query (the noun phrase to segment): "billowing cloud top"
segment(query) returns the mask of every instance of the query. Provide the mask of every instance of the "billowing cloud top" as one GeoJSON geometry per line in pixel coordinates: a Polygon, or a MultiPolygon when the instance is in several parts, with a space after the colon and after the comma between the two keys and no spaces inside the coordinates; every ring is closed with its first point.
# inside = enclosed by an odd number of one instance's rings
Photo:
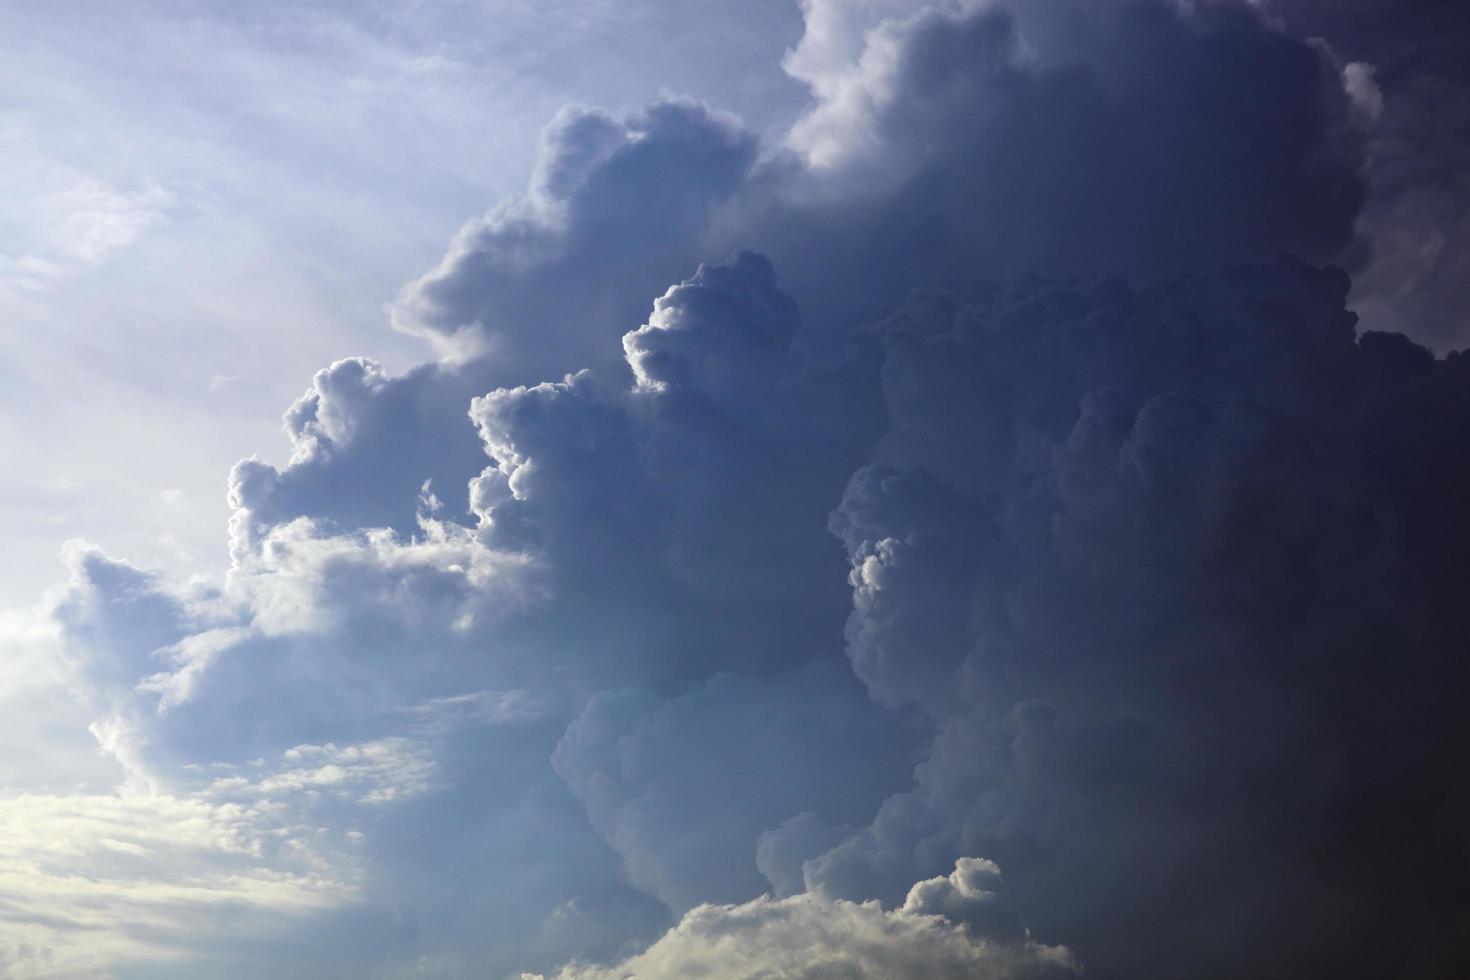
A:
{"type": "Polygon", "coordinates": [[[32,713],[18,715],[66,766],[7,767],[0,869],[0,972],[7,976],[1016,977],[1451,977],[1464,962],[1470,867],[1464,862],[1469,620],[1462,594],[1470,525],[1458,496],[1470,472],[1470,362],[1358,324],[1346,272],[1369,191],[1372,127],[1384,109],[1370,74],[1252,4],[1213,2],[853,3],[805,0],[806,34],[786,58],[813,104],[785,135],[764,140],[709,106],[668,97],[625,119],[574,106],[550,123],[528,191],[465,226],[439,265],[400,293],[392,323],[431,342],[440,358],[401,375],[358,357],[324,367],[285,415],[290,461],[242,460],[229,476],[231,567],[220,581],[175,582],[75,542],[37,621],[4,628],[73,695],[54,732],[32,713]]]}

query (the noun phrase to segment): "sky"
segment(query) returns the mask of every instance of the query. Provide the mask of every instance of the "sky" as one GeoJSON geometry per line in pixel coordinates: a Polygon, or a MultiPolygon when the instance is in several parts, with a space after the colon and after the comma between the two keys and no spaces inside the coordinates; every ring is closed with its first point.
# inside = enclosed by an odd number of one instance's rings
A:
{"type": "Polygon", "coordinates": [[[127,1],[102,5],[0,3],[0,534],[0,978],[850,978],[1461,977],[1470,963],[1469,615],[1463,605],[1470,414],[1470,18],[1450,0],[759,0],[739,4],[629,0],[208,3],[127,1]]]}

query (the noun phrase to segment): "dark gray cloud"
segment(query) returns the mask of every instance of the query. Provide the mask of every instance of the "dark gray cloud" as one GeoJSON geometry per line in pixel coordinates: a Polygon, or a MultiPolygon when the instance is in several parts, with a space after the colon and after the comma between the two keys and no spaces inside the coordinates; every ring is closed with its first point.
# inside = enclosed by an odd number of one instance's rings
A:
{"type": "Polygon", "coordinates": [[[881,701],[913,704],[934,719],[934,740],[911,791],[888,800],[872,827],[803,865],[808,884],[831,895],[895,895],[903,877],[932,872],[960,853],[982,853],[1001,863],[1026,920],[1039,937],[1065,936],[1097,976],[1266,976],[1287,963],[1297,975],[1381,976],[1451,967],[1453,954],[1437,946],[1461,928],[1466,882],[1456,803],[1465,788],[1457,759],[1470,734],[1455,696],[1470,680],[1459,652],[1470,638],[1450,567],[1470,534],[1452,499],[1470,464],[1464,445],[1469,374],[1461,357],[1439,361],[1398,335],[1355,334],[1344,275],[1284,261],[1131,291],[1117,282],[1026,286],[972,307],[923,299],[879,328],[887,353],[883,379],[894,428],[874,465],[855,474],[831,524],[852,555],[854,602],[847,647],[858,674],[881,701]],[[1146,947],[1133,941],[1138,920],[1161,927],[1146,947]],[[1341,942],[1342,934],[1372,935],[1372,944],[1341,942]]]}
{"type": "MultiPolygon", "coordinates": [[[[543,378],[586,367],[615,376],[625,369],[606,342],[642,319],[648,298],[687,274],[692,262],[720,260],[739,247],[770,255],[806,315],[809,340],[821,351],[858,319],[889,309],[916,283],[957,287],[1029,273],[1155,275],[1290,251],[1314,260],[1328,260],[1348,247],[1363,195],[1364,140],[1337,63],[1326,49],[1275,29],[1243,3],[1206,4],[1186,14],[1163,2],[1136,0],[1089,7],[1065,1],[1031,7],[896,4],[891,18],[861,23],[856,50],[832,53],[811,30],[793,58],[818,99],[784,144],[763,152],[738,122],[691,103],[668,101],[622,122],[590,109],[568,109],[546,130],[539,169],[527,193],[464,228],[439,267],[404,290],[394,323],[465,355],[481,352],[543,378]]],[[[855,8],[826,2],[810,5],[808,19],[861,17],[855,8]]]]}
{"type": "Polygon", "coordinates": [[[1470,136],[1470,10],[1451,0],[1341,0],[1274,0],[1268,7],[1293,34],[1321,36],[1342,59],[1359,62],[1363,88],[1373,91],[1377,109],[1368,170],[1371,193],[1359,226],[1361,242],[1349,265],[1355,280],[1354,303],[1374,329],[1402,331],[1440,351],[1464,346],[1470,335],[1466,314],[1470,264],[1470,136]]]}
{"type": "Polygon", "coordinates": [[[1335,62],[1319,47],[1274,30],[1244,4],[1202,4],[1187,15],[1162,2],[1062,3],[952,10],[929,8],[873,28],[857,67],[834,70],[842,84],[796,130],[795,141],[838,179],[845,175],[872,212],[861,215],[871,238],[847,226],[840,234],[859,243],[863,272],[911,283],[967,282],[1027,273],[1155,275],[1290,251],[1321,261],[1347,246],[1363,193],[1361,142],[1335,62]],[[1028,37],[1027,23],[1046,20],[1028,37]]]}
{"type": "Polygon", "coordinates": [[[465,228],[442,263],[399,296],[394,324],[433,341],[447,359],[395,377],[363,358],[328,366],[286,415],[290,462],[242,461],[231,475],[233,570],[222,586],[182,588],[85,549],[50,607],[104,745],[149,792],[189,794],[273,828],[327,827],[353,844],[299,842],[355,899],[280,947],[326,976],[372,965],[385,976],[558,969],[689,975],[695,968],[815,976],[1091,975],[1096,977],[1451,976],[1467,912],[1463,700],[1470,621],[1458,593],[1470,527],[1455,496],[1470,470],[1470,375],[1461,356],[1439,358],[1400,335],[1359,330],[1343,271],[1362,215],[1371,88],[1345,57],[1241,3],[844,4],[811,0],[807,36],[787,60],[816,101],[784,142],[763,144],[730,117],[671,98],[626,119],[575,107],[553,121],[528,192],[465,228]]]}

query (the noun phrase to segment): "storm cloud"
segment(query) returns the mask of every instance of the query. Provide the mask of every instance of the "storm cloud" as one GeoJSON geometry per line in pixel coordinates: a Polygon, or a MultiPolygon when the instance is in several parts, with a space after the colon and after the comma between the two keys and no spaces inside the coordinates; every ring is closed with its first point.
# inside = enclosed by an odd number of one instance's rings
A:
{"type": "Polygon", "coordinates": [[[441,262],[398,294],[393,327],[429,341],[438,359],[399,375],[362,356],[326,366],[285,414],[288,460],[244,459],[229,476],[231,568],[219,581],[175,582],[77,542],[65,551],[69,577],[44,602],[45,637],[107,760],[112,787],[65,795],[32,777],[14,822],[60,827],[0,878],[0,917],[23,941],[0,940],[0,964],[25,972],[117,967],[120,975],[342,976],[757,977],[1449,977],[1464,963],[1470,896],[1466,827],[1470,618],[1461,595],[1470,524],[1459,497],[1470,472],[1470,362],[1358,322],[1349,275],[1375,231],[1382,120],[1393,111],[1359,59],[1246,2],[805,3],[806,31],[784,62],[812,99],[790,130],[764,137],[712,106],[668,96],[626,117],[575,105],[549,123],[528,189],[463,227],[441,262]],[[52,855],[80,852],[100,871],[85,888],[52,855]]]}

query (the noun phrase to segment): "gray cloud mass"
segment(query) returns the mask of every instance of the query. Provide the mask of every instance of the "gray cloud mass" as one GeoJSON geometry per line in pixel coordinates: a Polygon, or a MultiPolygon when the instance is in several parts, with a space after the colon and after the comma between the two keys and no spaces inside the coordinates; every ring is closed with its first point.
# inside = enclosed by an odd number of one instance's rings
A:
{"type": "MultiPolygon", "coordinates": [[[[1359,320],[1347,268],[1388,275],[1387,229],[1428,190],[1379,187],[1399,90],[1374,88],[1360,53],[1298,27],[1311,4],[803,1],[806,31],[784,63],[812,103],[784,134],[761,136],[714,108],[669,95],[626,117],[570,106],[549,124],[528,190],[464,226],[439,264],[401,290],[392,325],[430,342],[438,359],[398,375],[361,356],[326,366],[284,416],[289,461],[242,460],[229,476],[231,568],[219,581],[176,582],[74,542],[34,643],[50,644],[116,784],[68,789],[18,771],[0,821],[33,857],[0,859],[0,976],[850,978],[1455,977],[1470,957],[1465,556],[1470,545],[1470,362],[1359,320]]],[[[1440,305],[1418,285],[1401,325],[1423,340],[1456,335],[1421,323],[1440,305]]]]}

